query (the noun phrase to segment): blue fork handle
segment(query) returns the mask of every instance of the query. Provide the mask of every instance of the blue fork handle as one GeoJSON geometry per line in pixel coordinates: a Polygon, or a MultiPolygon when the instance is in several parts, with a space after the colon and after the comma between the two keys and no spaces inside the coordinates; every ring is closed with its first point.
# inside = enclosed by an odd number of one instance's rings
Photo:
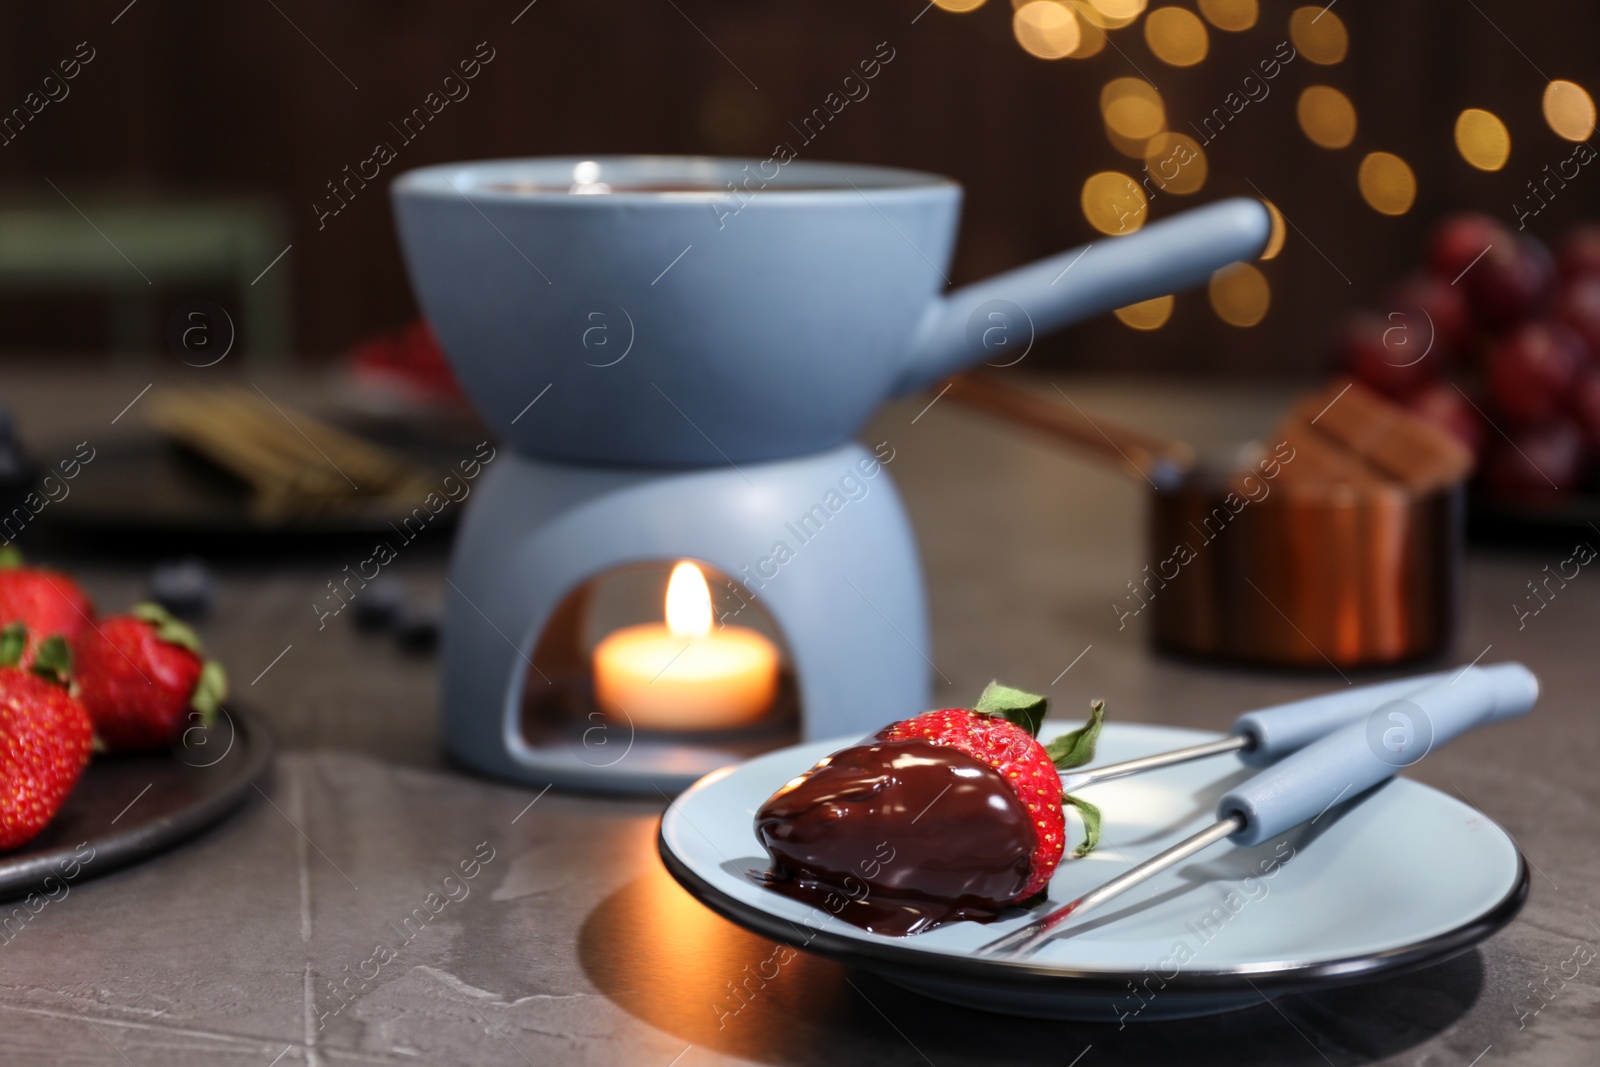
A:
{"type": "Polygon", "coordinates": [[[1427,752],[1473,728],[1527,714],[1537,700],[1539,684],[1532,672],[1517,662],[1485,667],[1468,667],[1453,679],[1436,683],[1420,691],[1380,704],[1366,717],[1342,727],[1281,760],[1229,792],[1219,801],[1218,820],[1237,814],[1245,825],[1228,839],[1239,846],[1255,845],[1316,817],[1341,800],[1356,796],[1421,759],[1427,752]]]}
{"type": "Polygon", "coordinates": [[[1365,720],[1380,704],[1415,693],[1441,681],[1448,681],[1458,675],[1459,669],[1346,689],[1318,697],[1276,705],[1242,714],[1235,723],[1231,733],[1251,737],[1251,746],[1240,752],[1239,758],[1249,766],[1264,767],[1353,721],[1365,720]]]}

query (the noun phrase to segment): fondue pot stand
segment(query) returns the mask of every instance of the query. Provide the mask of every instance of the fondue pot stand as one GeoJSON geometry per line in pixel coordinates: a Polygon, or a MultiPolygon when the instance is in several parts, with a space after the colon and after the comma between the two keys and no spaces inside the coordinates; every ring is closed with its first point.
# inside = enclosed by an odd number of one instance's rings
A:
{"type": "Polygon", "coordinates": [[[659,469],[575,466],[507,454],[487,469],[457,536],[443,627],[442,728],[447,751],[460,762],[495,776],[575,788],[646,794],[678,791],[705,774],[740,758],[740,753],[714,741],[648,735],[624,720],[598,732],[589,728],[557,744],[529,745],[520,723],[528,688],[551,684],[533,668],[538,640],[568,592],[621,566],[662,560],[693,559],[740,580],[752,602],[763,605],[782,632],[803,703],[806,736],[855,732],[920,710],[927,705],[929,644],[921,573],[912,531],[896,490],[874,454],[852,443],[798,459],[666,472],[659,469]],[[839,493],[839,482],[866,488],[853,500],[839,493]],[[845,500],[835,513],[823,501],[845,500]]]}

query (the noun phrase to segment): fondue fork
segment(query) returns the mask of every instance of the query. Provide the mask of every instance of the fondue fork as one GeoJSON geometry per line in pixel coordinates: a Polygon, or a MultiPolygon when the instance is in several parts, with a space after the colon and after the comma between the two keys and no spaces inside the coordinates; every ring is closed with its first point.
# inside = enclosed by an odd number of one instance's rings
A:
{"type": "Polygon", "coordinates": [[[1317,697],[1283,703],[1240,714],[1229,737],[1117,763],[1061,774],[1063,792],[1070,793],[1094,783],[1237,751],[1242,762],[1250,766],[1263,767],[1352,722],[1365,719],[1380,705],[1412,694],[1437,683],[1457,677],[1459,671],[1443,671],[1342,690],[1317,697]]]}
{"type": "Polygon", "coordinates": [[[1527,714],[1537,699],[1539,687],[1536,677],[1520,663],[1507,663],[1485,668],[1469,667],[1450,681],[1439,681],[1394,703],[1392,715],[1404,734],[1392,748],[1387,735],[1377,744],[1364,718],[1353,721],[1308,744],[1225,794],[1218,803],[1216,822],[1065,905],[977,949],[978,956],[1010,956],[1028,954],[1060,933],[1063,925],[1225,838],[1242,847],[1251,846],[1319,817],[1346,795],[1357,796],[1422,758],[1430,749],[1474,728],[1527,714]]]}

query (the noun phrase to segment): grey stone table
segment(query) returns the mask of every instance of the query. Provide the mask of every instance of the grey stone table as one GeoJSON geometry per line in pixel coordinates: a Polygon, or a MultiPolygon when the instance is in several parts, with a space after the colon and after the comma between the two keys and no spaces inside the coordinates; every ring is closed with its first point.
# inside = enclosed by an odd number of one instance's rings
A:
{"type": "MultiPolygon", "coordinates": [[[[233,669],[239,695],[271,723],[283,750],[270,785],[231,821],[169,855],[77,886],[0,948],[0,1061],[9,1064],[576,1064],[696,1067],[717,1063],[810,1064],[1399,1064],[1435,1067],[1595,1063],[1600,1052],[1600,962],[1565,980],[1557,972],[1578,945],[1600,945],[1596,694],[1600,692],[1600,577],[1584,573],[1520,630],[1513,606],[1528,581],[1567,552],[1474,553],[1458,657],[1522,658],[1542,676],[1547,693],[1534,719],[1453,745],[1414,770],[1416,777],[1461,795],[1509,828],[1536,869],[1531,899],[1517,922],[1477,950],[1421,973],[1185,1023],[1058,1024],[1001,1018],[940,1005],[830,962],[800,956],[742,1004],[729,993],[773,948],[697,906],[660,868],[653,841],[662,802],[613,801],[520,789],[470,778],[442,763],[434,741],[434,664],[335,620],[319,631],[312,603],[352,555],[331,550],[228,560],[207,638],[233,669]],[[404,921],[431,900],[438,913],[427,923],[404,921]]],[[[1141,566],[1141,490],[1119,477],[980,416],[923,398],[888,407],[864,435],[895,447],[892,469],[916,521],[930,582],[939,696],[960,701],[994,676],[1050,692],[1069,708],[1104,695],[1120,719],[1222,728],[1240,708],[1326,689],[1328,678],[1225,670],[1153,657],[1140,619],[1119,630],[1112,604],[1141,566]]],[[[1190,438],[1246,436],[1267,426],[1282,394],[1059,379],[1083,406],[1190,438]]],[[[134,416],[111,421],[150,379],[9,373],[0,376],[0,393],[34,441],[92,440],[113,449],[134,416]]],[[[71,559],[100,603],[117,607],[140,592],[146,561],[100,557],[71,559]]],[[[445,546],[421,544],[393,565],[421,593],[438,594],[445,546]]],[[[303,397],[313,385],[285,381],[270,388],[303,397]]]]}

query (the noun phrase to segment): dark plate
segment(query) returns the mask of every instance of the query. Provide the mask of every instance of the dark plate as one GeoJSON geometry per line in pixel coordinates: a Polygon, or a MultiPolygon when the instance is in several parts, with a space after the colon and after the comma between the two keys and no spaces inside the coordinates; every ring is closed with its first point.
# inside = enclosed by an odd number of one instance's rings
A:
{"type": "MultiPolygon", "coordinates": [[[[287,516],[280,520],[264,521],[252,512],[250,488],[241,481],[202,458],[151,433],[102,444],[91,462],[84,464],[65,498],[47,505],[39,514],[39,523],[57,532],[97,538],[159,538],[171,549],[178,541],[241,538],[314,538],[385,533],[420,506],[422,499],[377,500],[360,506],[287,516]]],[[[454,471],[459,460],[472,456],[472,446],[420,439],[402,447],[380,441],[415,465],[431,483],[454,471]]],[[[461,509],[452,504],[429,518],[428,529],[453,527],[461,509]]]]}
{"type": "Polygon", "coordinates": [[[270,768],[275,747],[259,717],[236,708],[221,711],[210,730],[192,729],[175,752],[135,756],[95,756],[50,826],[21,849],[0,855],[0,900],[14,899],[35,891],[59,895],[62,885],[105,874],[181,843],[222,820],[239,807],[270,768]]]}

